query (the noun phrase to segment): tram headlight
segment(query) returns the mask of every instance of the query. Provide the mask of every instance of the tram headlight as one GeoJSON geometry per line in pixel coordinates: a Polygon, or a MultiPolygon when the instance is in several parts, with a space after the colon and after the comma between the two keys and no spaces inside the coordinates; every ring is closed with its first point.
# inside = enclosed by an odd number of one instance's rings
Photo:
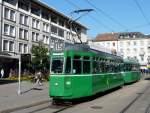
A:
{"type": "Polygon", "coordinates": [[[71,81],[66,81],[66,85],[71,85],[71,81]]]}
{"type": "Polygon", "coordinates": [[[58,86],[58,83],[53,84],[56,86],[58,86]]]}

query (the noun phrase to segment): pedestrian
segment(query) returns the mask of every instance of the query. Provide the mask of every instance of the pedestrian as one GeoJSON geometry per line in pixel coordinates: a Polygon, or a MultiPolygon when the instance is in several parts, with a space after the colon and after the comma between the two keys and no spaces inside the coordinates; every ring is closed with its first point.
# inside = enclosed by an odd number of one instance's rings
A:
{"type": "Polygon", "coordinates": [[[40,85],[41,87],[42,83],[42,75],[41,70],[37,72],[36,71],[35,76],[36,82],[35,83],[36,85],[40,85]]]}
{"type": "Polygon", "coordinates": [[[4,76],[4,69],[2,67],[1,72],[1,78],[5,77],[4,76]]]}
{"type": "Polygon", "coordinates": [[[13,74],[13,69],[10,69],[9,76],[9,78],[11,78],[13,74]]]}

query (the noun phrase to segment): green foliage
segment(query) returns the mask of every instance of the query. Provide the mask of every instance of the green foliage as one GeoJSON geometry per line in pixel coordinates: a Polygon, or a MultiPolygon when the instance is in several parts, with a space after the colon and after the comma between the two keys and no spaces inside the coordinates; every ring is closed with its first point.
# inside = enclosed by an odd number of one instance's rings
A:
{"type": "Polygon", "coordinates": [[[49,58],[47,54],[49,52],[48,49],[49,48],[46,48],[42,42],[38,42],[40,43],[37,45],[33,45],[31,51],[33,57],[32,58],[32,65],[34,65],[34,68],[37,69],[43,69],[44,67],[48,69],[49,67],[49,58]]]}

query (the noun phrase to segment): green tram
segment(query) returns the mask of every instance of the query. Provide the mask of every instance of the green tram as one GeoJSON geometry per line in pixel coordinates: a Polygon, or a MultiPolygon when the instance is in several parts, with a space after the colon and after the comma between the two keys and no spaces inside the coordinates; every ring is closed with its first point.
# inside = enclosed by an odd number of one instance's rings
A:
{"type": "Polygon", "coordinates": [[[70,45],[66,46],[64,50],[59,52],[53,52],[51,56],[51,72],[50,79],[49,83],[50,83],[49,95],[55,100],[59,99],[63,99],[68,100],[73,99],[90,96],[94,95],[100,92],[103,92],[110,89],[117,87],[123,86],[124,84],[124,79],[121,72],[121,68],[123,64],[123,59],[119,56],[118,56],[100,51],[95,50],[86,45],[83,46],[79,44],[75,44],[77,45],[70,45]]]}
{"type": "Polygon", "coordinates": [[[140,80],[141,76],[140,68],[140,64],[135,60],[131,59],[124,59],[124,63],[123,68],[124,69],[122,73],[124,78],[124,82],[126,83],[130,83],[135,82],[139,80],[140,80]]]}

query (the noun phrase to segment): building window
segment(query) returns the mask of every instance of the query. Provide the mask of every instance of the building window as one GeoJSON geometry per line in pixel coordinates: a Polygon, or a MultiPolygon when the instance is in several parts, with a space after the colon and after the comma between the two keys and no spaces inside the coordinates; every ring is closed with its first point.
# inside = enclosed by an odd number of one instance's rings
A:
{"type": "Polygon", "coordinates": [[[9,51],[13,52],[14,50],[14,42],[10,41],[9,44],[9,51]]]}
{"type": "Polygon", "coordinates": [[[36,24],[36,28],[39,29],[40,29],[39,25],[40,23],[37,19],[36,24]]]}
{"type": "Polygon", "coordinates": [[[27,40],[28,40],[28,30],[24,30],[24,39],[27,40]]]}
{"type": "Polygon", "coordinates": [[[45,44],[49,44],[49,37],[45,35],[43,35],[43,43],[45,44]]]}
{"type": "Polygon", "coordinates": [[[32,41],[37,42],[39,41],[39,33],[32,32],[32,41]]]}
{"type": "Polygon", "coordinates": [[[7,9],[9,8],[5,8],[4,17],[6,19],[8,19],[12,21],[15,21],[15,11],[13,10],[7,9]]]}
{"type": "Polygon", "coordinates": [[[130,49],[128,47],[127,52],[127,54],[130,54],[130,49]]]}
{"type": "Polygon", "coordinates": [[[24,24],[27,25],[28,25],[28,17],[29,16],[25,15],[24,20],[24,24]]]}
{"type": "Polygon", "coordinates": [[[5,35],[9,35],[9,26],[10,25],[6,24],[4,26],[4,33],[5,35]]]}
{"type": "Polygon", "coordinates": [[[130,46],[130,42],[127,42],[127,46],[130,46]]]}
{"type": "Polygon", "coordinates": [[[57,38],[53,37],[52,37],[50,41],[51,41],[50,43],[54,48],[55,43],[55,39],[57,38]]]}
{"type": "Polygon", "coordinates": [[[120,49],[120,53],[123,53],[123,49],[120,49]]]}
{"type": "Polygon", "coordinates": [[[20,24],[22,24],[28,26],[28,16],[23,14],[20,14],[20,24]]]}
{"type": "Polygon", "coordinates": [[[45,20],[49,20],[49,13],[46,11],[42,10],[42,18],[47,19],[45,20]]]}
{"type": "Polygon", "coordinates": [[[137,42],[135,41],[133,43],[135,47],[137,44],[137,42]]]}
{"type": "Polygon", "coordinates": [[[15,27],[14,26],[10,26],[10,36],[16,37],[15,36],[15,27]]]}
{"type": "Polygon", "coordinates": [[[7,24],[4,24],[4,34],[7,35],[14,37],[15,37],[15,27],[7,24]]]}
{"type": "Polygon", "coordinates": [[[7,19],[9,19],[9,10],[10,9],[6,8],[5,9],[4,17],[7,19]]]}
{"type": "Polygon", "coordinates": [[[4,1],[13,5],[16,5],[16,0],[4,0],[4,1]]]}
{"type": "Polygon", "coordinates": [[[20,24],[24,24],[24,15],[22,14],[20,14],[20,24]]]}
{"type": "Polygon", "coordinates": [[[115,42],[113,42],[113,47],[115,47],[115,42]]]}
{"type": "Polygon", "coordinates": [[[43,23],[43,31],[48,32],[49,32],[49,24],[43,23]]]}
{"type": "Polygon", "coordinates": [[[57,16],[52,14],[51,17],[51,22],[56,23],[57,25],[57,20],[58,20],[57,16]]]}
{"type": "Polygon", "coordinates": [[[110,42],[107,42],[107,47],[110,47],[110,42]]]}
{"type": "Polygon", "coordinates": [[[140,41],[140,45],[143,46],[144,46],[144,41],[140,41]]]}
{"type": "Polygon", "coordinates": [[[20,28],[19,31],[19,39],[23,39],[23,29],[20,28]]]}
{"type": "Polygon", "coordinates": [[[3,42],[3,49],[4,51],[8,51],[8,42],[9,41],[5,40],[3,42]]]}
{"type": "Polygon", "coordinates": [[[64,20],[60,19],[59,20],[59,25],[63,27],[64,25],[64,20]]]}
{"type": "Polygon", "coordinates": [[[19,43],[19,52],[22,53],[23,53],[23,44],[21,43],[19,43]]]}
{"type": "Polygon", "coordinates": [[[28,53],[28,45],[26,44],[24,44],[24,53],[28,53]]]}
{"type": "Polygon", "coordinates": [[[34,19],[32,19],[32,27],[36,29],[40,29],[40,22],[38,20],[34,19]]]}
{"type": "Polygon", "coordinates": [[[140,51],[143,52],[144,52],[144,48],[140,48],[140,51]]]}
{"type": "Polygon", "coordinates": [[[14,42],[12,41],[4,40],[3,43],[3,49],[4,51],[8,51],[13,52],[14,50],[14,42]]]}
{"type": "Polygon", "coordinates": [[[25,0],[19,0],[18,3],[18,7],[24,10],[28,11],[29,9],[29,2],[25,0]]]}
{"type": "Polygon", "coordinates": [[[124,45],[124,43],[122,42],[120,42],[120,47],[123,47],[124,45]]]}
{"type": "Polygon", "coordinates": [[[56,27],[52,25],[51,28],[51,30],[52,34],[58,35],[57,34],[57,27],[56,27]]]}
{"type": "Polygon", "coordinates": [[[39,16],[40,16],[40,8],[36,7],[32,5],[31,8],[31,13],[36,15],[39,16]]]}
{"type": "Polygon", "coordinates": [[[19,43],[19,53],[28,53],[28,44],[19,43]]]}
{"type": "Polygon", "coordinates": [[[10,20],[16,21],[15,20],[15,11],[11,10],[10,13],[10,20]]]}
{"type": "Polygon", "coordinates": [[[28,40],[28,30],[25,30],[20,28],[19,31],[19,38],[21,39],[28,40]]]}
{"type": "Polygon", "coordinates": [[[64,30],[60,29],[58,29],[58,36],[63,37],[64,37],[64,30]]]}

